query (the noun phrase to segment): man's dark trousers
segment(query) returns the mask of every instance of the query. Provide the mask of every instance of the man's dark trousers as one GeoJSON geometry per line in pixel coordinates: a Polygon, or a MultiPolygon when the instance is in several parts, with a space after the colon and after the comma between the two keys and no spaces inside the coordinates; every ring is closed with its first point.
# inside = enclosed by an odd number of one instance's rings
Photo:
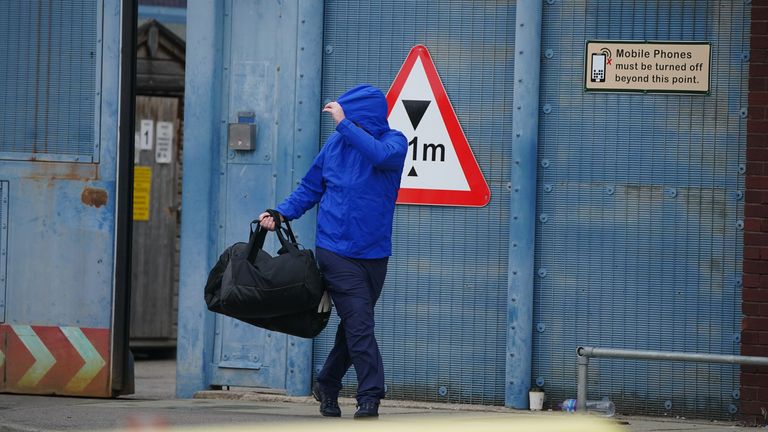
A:
{"type": "Polygon", "coordinates": [[[377,402],[384,397],[384,370],[381,356],[374,334],[374,307],[380,295],[386,277],[388,258],[374,259],[355,259],[342,256],[322,248],[317,248],[317,257],[319,266],[327,282],[333,302],[341,321],[337,329],[334,346],[317,378],[321,390],[331,397],[337,396],[342,387],[341,381],[351,365],[354,365],[358,380],[357,403],[370,402],[377,402]]]}

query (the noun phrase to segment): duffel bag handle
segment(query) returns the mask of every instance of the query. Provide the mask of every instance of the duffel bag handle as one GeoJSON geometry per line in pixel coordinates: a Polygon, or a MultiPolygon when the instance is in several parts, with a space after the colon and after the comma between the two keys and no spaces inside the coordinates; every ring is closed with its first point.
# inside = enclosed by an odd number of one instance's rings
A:
{"type": "MultiPolygon", "coordinates": [[[[283,249],[290,252],[298,252],[297,242],[289,221],[287,220],[282,220],[280,213],[273,209],[266,209],[265,212],[269,214],[275,222],[275,232],[283,249]],[[286,234],[288,238],[286,240],[286,234]]],[[[264,239],[260,238],[259,248],[263,248],[264,239]]]]}
{"type": "MultiPolygon", "coordinates": [[[[293,245],[297,244],[297,241],[293,232],[289,220],[283,220],[280,213],[273,209],[268,209],[264,212],[266,212],[275,220],[276,224],[276,231],[279,237],[280,237],[282,230],[282,224],[286,225],[285,226],[285,230],[288,235],[288,239],[293,245]]],[[[281,241],[281,245],[285,246],[285,242],[281,241]]]]}
{"type": "MultiPolygon", "coordinates": [[[[273,209],[268,209],[264,211],[269,214],[274,220],[276,225],[275,230],[281,245],[284,249],[290,252],[298,252],[297,241],[288,220],[282,221],[280,213],[273,209]],[[287,239],[283,233],[284,229],[289,239],[287,239]]],[[[248,250],[248,261],[254,263],[259,251],[263,249],[266,236],[268,230],[261,227],[260,222],[257,218],[250,223],[250,232],[248,250]],[[256,228],[254,231],[254,224],[256,228]]]]}

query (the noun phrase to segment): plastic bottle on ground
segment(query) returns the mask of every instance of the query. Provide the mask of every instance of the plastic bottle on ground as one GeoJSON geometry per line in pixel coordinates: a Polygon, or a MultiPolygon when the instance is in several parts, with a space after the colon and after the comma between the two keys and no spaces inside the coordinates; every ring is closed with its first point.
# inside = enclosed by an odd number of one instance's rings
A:
{"type": "MultiPolygon", "coordinates": [[[[607,417],[611,417],[615,415],[615,404],[609,400],[603,400],[589,401],[586,402],[587,412],[598,412],[607,417]]],[[[575,399],[566,399],[559,405],[562,411],[571,412],[576,412],[577,400],[575,399]]]]}

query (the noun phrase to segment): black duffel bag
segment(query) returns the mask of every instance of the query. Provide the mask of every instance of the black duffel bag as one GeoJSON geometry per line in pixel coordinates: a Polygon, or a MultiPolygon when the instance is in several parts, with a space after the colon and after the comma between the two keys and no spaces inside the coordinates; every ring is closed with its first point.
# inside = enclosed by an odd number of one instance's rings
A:
{"type": "Polygon", "coordinates": [[[275,210],[267,210],[277,222],[276,232],[282,246],[275,258],[262,249],[267,231],[258,226],[258,221],[252,221],[249,243],[237,243],[226,249],[210,272],[205,289],[205,300],[209,310],[226,315],[262,328],[307,338],[314,337],[324,329],[330,316],[330,308],[320,303],[328,303],[322,278],[311,250],[301,249],[296,241],[289,223],[285,221],[285,228],[280,224],[279,215],[275,210]],[[255,223],[258,229],[253,229],[255,223]]]}

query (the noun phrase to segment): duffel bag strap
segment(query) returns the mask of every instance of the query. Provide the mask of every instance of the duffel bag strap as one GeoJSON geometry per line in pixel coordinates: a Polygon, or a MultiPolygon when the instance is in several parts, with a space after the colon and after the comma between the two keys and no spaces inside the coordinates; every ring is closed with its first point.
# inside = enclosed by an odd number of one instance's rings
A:
{"type": "Polygon", "coordinates": [[[263,249],[264,244],[266,236],[267,230],[261,227],[259,220],[253,220],[250,224],[250,232],[248,246],[248,261],[252,263],[255,262],[259,250],[263,249]],[[254,231],[254,224],[256,228],[254,231]]]}

